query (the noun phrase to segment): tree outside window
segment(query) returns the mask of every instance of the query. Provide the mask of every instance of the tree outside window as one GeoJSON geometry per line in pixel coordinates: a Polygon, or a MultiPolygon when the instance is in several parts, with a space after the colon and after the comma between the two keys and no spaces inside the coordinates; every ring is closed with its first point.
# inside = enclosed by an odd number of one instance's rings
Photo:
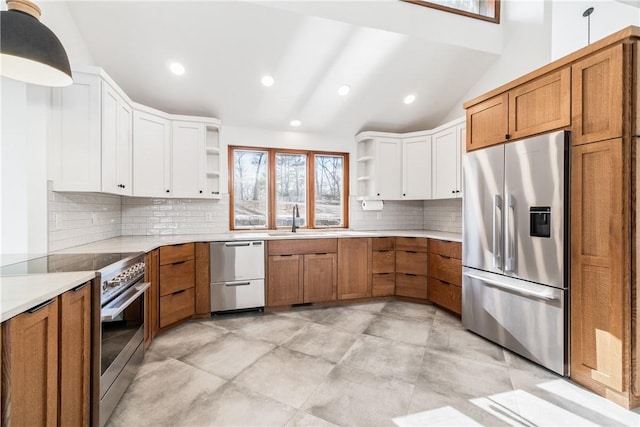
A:
{"type": "Polygon", "coordinates": [[[292,227],[295,206],[297,205],[300,216],[295,219],[296,225],[302,228],[326,228],[331,227],[342,228],[348,226],[348,205],[348,154],[259,148],[229,147],[229,157],[232,161],[233,171],[230,171],[230,194],[233,207],[230,211],[230,223],[232,229],[243,229],[264,228],[269,229],[292,227]]]}

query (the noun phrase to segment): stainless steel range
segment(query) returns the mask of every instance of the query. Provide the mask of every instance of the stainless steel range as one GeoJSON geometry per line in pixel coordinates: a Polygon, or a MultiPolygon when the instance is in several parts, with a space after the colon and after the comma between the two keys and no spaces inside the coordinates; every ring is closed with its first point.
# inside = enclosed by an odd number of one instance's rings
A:
{"type": "Polygon", "coordinates": [[[100,426],[104,426],[133,378],[144,356],[145,292],[151,284],[144,282],[145,268],[143,253],[123,259],[101,271],[101,319],[100,362],[100,426]]]}
{"type": "Polygon", "coordinates": [[[93,287],[92,320],[92,384],[91,388],[92,416],[92,425],[105,425],[117,403],[135,375],[144,355],[145,290],[151,285],[143,283],[145,272],[145,253],[102,253],[100,254],[55,254],[5,266],[0,269],[0,276],[6,276],[76,271],[96,271],[96,281],[100,286],[100,294],[93,287]]]}

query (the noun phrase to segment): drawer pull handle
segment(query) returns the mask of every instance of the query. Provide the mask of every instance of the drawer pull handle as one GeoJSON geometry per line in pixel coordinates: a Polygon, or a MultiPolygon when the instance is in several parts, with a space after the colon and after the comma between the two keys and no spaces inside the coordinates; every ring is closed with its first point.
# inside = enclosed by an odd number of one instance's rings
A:
{"type": "Polygon", "coordinates": [[[90,284],[92,282],[88,281],[72,289],[71,290],[71,291],[76,292],[84,288],[90,284]]]}
{"type": "Polygon", "coordinates": [[[439,280],[440,282],[441,283],[448,286],[452,284],[450,283],[445,281],[439,280]]]}
{"type": "Polygon", "coordinates": [[[182,260],[184,261],[178,261],[171,264],[172,265],[178,265],[182,264],[186,262],[186,260],[182,260]]]}
{"type": "Polygon", "coordinates": [[[417,277],[417,274],[404,273],[406,274],[404,275],[410,276],[417,277]]]}
{"type": "Polygon", "coordinates": [[[250,282],[235,282],[233,283],[226,283],[225,286],[228,287],[248,286],[252,283],[250,282]]]}
{"type": "Polygon", "coordinates": [[[327,253],[325,252],[323,253],[316,253],[316,255],[327,255],[327,253]]]}
{"type": "Polygon", "coordinates": [[[414,254],[418,252],[414,251],[406,251],[404,252],[414,254]]]}
{"type": "Polygon", "coordinates": [[[28,310],[28,313],[34,313],[40,310],[56,301],[55,297],[51,299],[46,301],[28,310]]]}
{"type": "Polygon", "coordinates": [[[451,259],[451,257],[445,255],[439,254],[438,254],[439,256],[445,259],[451,259]]]}
{"type": "Polygon", "coordinates": [[[172,293],[172,295],[176,295],[186,292],[186,289],[182,289],[184,290],[175,291],[177,292],[172,293]]]}

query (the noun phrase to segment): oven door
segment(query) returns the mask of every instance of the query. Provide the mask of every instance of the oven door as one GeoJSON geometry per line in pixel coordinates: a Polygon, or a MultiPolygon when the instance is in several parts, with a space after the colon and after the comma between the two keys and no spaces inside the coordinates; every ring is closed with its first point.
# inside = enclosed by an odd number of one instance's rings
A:
{"type": "Polygon", "coordinates": [[[100,354],[101,366],[100,389],[100,426],[104,425],[124,392],[135,375],[137,368],[140,364],[144,355],[144,346],[145,292],[149,288],[150,283],[140,281],[132,286],[101,309],[101,347],[100,354]]]}

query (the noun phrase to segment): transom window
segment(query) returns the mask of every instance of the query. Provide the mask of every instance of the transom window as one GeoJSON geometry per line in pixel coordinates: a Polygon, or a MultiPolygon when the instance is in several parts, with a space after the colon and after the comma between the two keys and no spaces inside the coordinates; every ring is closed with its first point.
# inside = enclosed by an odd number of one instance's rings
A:
{"type": "Polygon", "coordinates": [[[411,3],[433,8],[470,17],[484,20],[496,23],[500,23],[500,0],[401,0],[411,3]]]}
{"type": "Polygon", "coordinates": [[[309,228],[348,227],[348,153],[340,153],[241,147],[233,147],[229,148],[230,169],[229,182],[231,207],[230,212],[230,229],[272,229],[292,227],[295,215],[295,225],[301,228],[309,228]]]}

